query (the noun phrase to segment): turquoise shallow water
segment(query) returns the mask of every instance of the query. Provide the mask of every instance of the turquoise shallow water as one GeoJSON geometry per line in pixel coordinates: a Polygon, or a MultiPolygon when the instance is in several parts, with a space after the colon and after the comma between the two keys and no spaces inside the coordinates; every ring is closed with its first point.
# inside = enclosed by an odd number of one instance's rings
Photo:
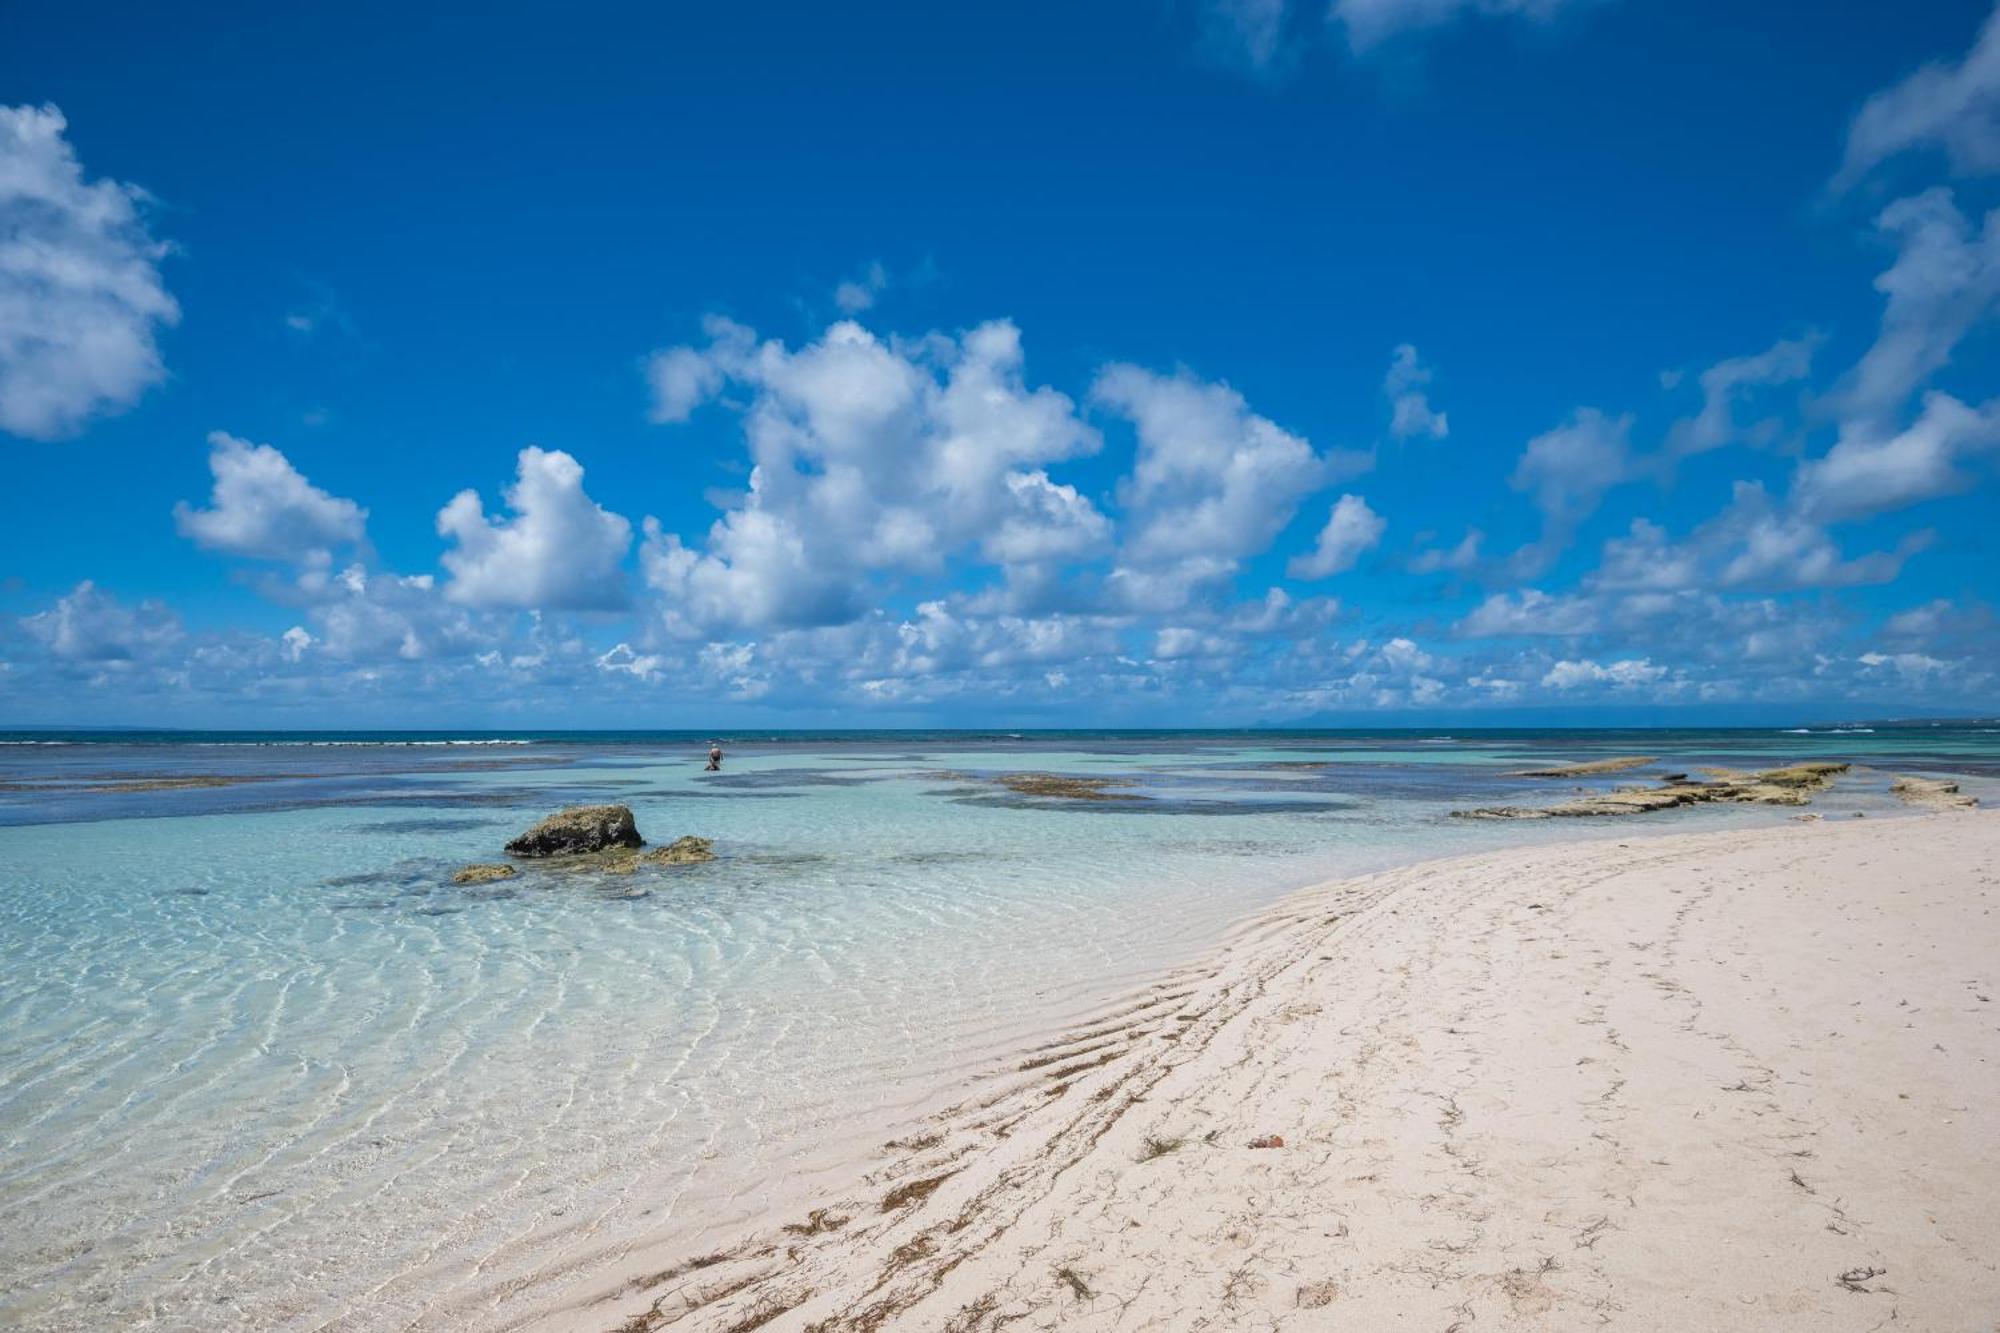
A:
{"type": "Polygon", "coordinates": [[[766,1193],[1057,1023],[1202,950],[1238,918],[1307,883],[1427,857],[1537,840],[1775,822],[1791,811],[1714,806],[1631,820],[1500,824],[1449,820],[1455,806],[1554,799],[1570,787],[1506,776],[1522,764],[1651,752],[1672,768],[1824,757],[1868,763],[1817,804],[1827,815],[1900,813],[1884,790],[1891,770],[1960,774],[1990,804],[2000,790],[2000,734],[1954,727],[1919,732],[1271,736],[1126,735],[777,737],[732,739],[725,773],[702,775],[692,737],[544,737],[509,745],[224,743],[216,737],[0,745],[0,1324],[59,1330],[112,1319],[142,1327],[277,1329],[474,1324],[488,1292],[574,1263],[582,1277],[625,1237],[720,1225],[755,1212],[766,1193]],[[722,859],[704,866],[454,887],[448,877],[551,808],[582,799],[628,802],[654,842],[691,832],[714,838],[722,859]],[[985,779],[1025,769],[1130,778],[1121,801],[1022,800],[985,779]],[[133,787],[187,775],[256,780],[186,790],[133,787]]]}

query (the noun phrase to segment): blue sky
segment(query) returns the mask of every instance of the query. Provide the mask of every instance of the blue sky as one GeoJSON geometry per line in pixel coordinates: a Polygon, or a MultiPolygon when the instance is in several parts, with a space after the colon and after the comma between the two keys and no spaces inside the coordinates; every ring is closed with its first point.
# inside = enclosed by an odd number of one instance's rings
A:
{"type": "Polygon", "coordinates": [[[1263,0],[1046,6],[455,6],[84,5],[26,2],[0,25],[0,723],[239,725],[1207,724],[1515,720],[1738,720],[2000,709],[1994,536],[2000,238],[2000,32],[1986,3],[1713,6],[1664,0],[1263,0]]]}

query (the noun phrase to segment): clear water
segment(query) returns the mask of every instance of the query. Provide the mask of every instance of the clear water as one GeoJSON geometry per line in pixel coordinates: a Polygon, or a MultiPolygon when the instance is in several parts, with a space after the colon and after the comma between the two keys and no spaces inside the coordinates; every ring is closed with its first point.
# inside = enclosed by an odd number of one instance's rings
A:
{"type": "Polygon", "coordinates": [[[0,1325],[55,1330],[114,1321],[153,1328],[483,1327],[526,1297],[555,1298],[635,1240],[713,1232],[759,1212],[766,1198],[1043,1031],[1209,945],[1232,921],[1307,883],[1427,857],[1558,837],[1606,836],[1781,821],[1787,810],[1713,806],[1629,820],[1492,823],[1449,820],[1451,808],[1553,799],[1573,786],[1506,776],[1524,764],[1648,752],[1675,768],[1827,757],[1870,763],[1817,803],[1827,815],[1900,813],[1885,791],[1889,770],[1960,774],[1990,804],[2000,793],[2000,734],[1971,727],[1902,732],[1406,735],[873,735],[740,738],[719,778],[699,771],[706,736],[514,737],[511,745],[383,744],[384,738],[0,735],[0,1325]],[[455,887],[449,876],[552,808],[586,799],[627,802],[653,842],[692,832],[715,839],[721,859],[707,865],[455,887]],[[1131,800],[1020,799],[982,779],[1023,770],[1132,778],[1131,800]],[[138,784],[187,775],[256,779],[204,788],[138,789],[138,784]]]}

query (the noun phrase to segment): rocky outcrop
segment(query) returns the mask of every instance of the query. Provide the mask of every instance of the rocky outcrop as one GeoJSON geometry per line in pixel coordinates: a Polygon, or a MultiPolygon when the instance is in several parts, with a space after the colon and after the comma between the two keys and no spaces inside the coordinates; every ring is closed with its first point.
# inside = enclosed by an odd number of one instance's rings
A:
{"type": "Polygon", "coordinates": [[[1957,781],[1904,775],[1892,780],[1891,791],[1907,804],[1937,809],[1969,809],[1977,807],[1978,799],[1962,792],[1957,781]]]}
{"type": "Polygon", "coordinates": [[[691,864],[709,861],[715,859],[711,840],[694,836],[684,836],[667,845],[642,852],[637,860],[653,864],[691,864]]]}
{"type": "Polygon", "coordinates": [[[518,874],[518,868],[510,864],[485,863],[467,865],[453,874],[452,879],[455,884],[479,884],[512,878],[518,874]]]}
{"type": "Polygon", "coordinates": [[[599,853],[619,848],[635,849],[644,845],[630,809],[622,805],[594,805],[567,808],[548,817],[506,845],[505,850],[511,856],[533,858],[599,853]]]}
{"type": "Polygon", "coordinates": [[[1708,770],[1712,777],[1706,781],[1675,781],[1652,787],[1635,787],[1593,794],[1545,807],[1499,806],[1452,812],[1454,817],[1481,819],[1529,819],[1628,815],[1700,803],[1725,802],[1798,806],[1808,804],[1811,795],[1830,786],[1835,776],[1849,769],[1846,763],[1807,763],[1753,773],[1740,773],[1729,770],[1708,770]]]}

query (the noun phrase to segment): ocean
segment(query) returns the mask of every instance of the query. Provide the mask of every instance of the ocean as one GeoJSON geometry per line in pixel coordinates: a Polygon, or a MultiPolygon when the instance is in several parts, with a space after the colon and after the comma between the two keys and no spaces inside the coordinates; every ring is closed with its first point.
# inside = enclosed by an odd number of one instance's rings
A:
{"type": "Polygon", "coordinates": [[[1535,841],[1758,825],[1792,818],[1789,808],[1707,805],[1615,820],[1465,821],[1452,809],[1537,802],[1709,764],[1743,768],[1822,758],[1858,765],[1813,806],[1827,818],[1907,814],[1886,788],[1897,771],[1956,776],[1987,805],[2000,798],[2000,728],[1943,725],[1785,731],[592,733],[0,733],[0,1325],[34,1330],[487,1327],[578,1289],[632,1248],[717,1234],[841,1169],[952,1090],[1017,1061],[1023,1045],[1208,949],[1237,920],[1310,883],[1423,859],[1535,841]],[[456,885],[450,876],[558,806],[627,803],[652,843],[692,834],[715,840],[714,862],[456,885]],[[1553,781],[1510,776],[1519,768],[1629,754],[1659,756],[1653,770],[1553,781]],[[1097,799],[1023,794],[994,779],[1023,771],[1115,780],[1097,799]],[[723,773],[701,771],[711,739],[728,751],[723,773]]]}

